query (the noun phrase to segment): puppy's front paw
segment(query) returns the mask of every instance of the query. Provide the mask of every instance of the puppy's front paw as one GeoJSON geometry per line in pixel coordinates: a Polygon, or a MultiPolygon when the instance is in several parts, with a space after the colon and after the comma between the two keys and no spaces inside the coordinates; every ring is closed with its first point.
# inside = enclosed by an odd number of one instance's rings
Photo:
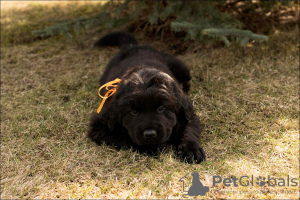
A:
{"type": "Polygon", "coordinates": [[[193,163],[194,160],[197,164],[198,164],[205,160],[206,156],[204,151],[198,142],[190,141],[188,142],[182,143],[178,148],[178,152],[179,156],[183,159],[185,159],[185,161],[189,163],[193,163]]]}

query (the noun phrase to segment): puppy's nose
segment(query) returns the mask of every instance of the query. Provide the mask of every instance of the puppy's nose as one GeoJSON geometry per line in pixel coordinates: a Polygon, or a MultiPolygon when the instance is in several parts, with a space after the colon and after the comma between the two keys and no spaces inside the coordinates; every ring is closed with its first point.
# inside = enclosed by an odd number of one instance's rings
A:
{"type": "Polygon", "coordinates": [[[157,133],[156,130],[152,129],[147,129],[149,130],[145,130],[143,133],[143,136],[148,139],[151,138],[152,138],[156,137],[157,133]]]}

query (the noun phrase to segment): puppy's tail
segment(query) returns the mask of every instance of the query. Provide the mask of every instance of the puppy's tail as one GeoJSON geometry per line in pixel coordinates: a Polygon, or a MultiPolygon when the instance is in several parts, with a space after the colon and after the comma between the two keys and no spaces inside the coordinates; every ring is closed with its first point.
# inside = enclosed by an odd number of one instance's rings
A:
{"type": "Polygon", "coordinates": [[[113,32],[106,35],[99,39],[94,45],[94,46],[99,47],[114,46],[118,46],[120,47],[128,45],[134,45],[138,44],[138,43],[134,37],[130,34],[127,32],[121,31],[117,31],[119,32],[113,32]]]}

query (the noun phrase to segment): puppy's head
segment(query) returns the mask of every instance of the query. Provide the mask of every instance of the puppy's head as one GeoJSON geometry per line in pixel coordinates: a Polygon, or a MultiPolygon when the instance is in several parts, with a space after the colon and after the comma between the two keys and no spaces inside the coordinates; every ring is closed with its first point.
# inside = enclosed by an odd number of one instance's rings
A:
{"type": "Polygon", "coordinates": [[[134,70],[127,74],[122,79],[122,81],[118,87],[118,90],[113,100],[113,104],[115,109],[114,113],[117,118],[120,125],[127,129],[130,137],[135,144],[140,145],[154,145],[166,142],[170,137],[173,129],[177,123],[178,106],[178,99],[182,94],[181,90],[180,90],[176,81],[166,73],[150,68],[142,68],[134,70]]]}

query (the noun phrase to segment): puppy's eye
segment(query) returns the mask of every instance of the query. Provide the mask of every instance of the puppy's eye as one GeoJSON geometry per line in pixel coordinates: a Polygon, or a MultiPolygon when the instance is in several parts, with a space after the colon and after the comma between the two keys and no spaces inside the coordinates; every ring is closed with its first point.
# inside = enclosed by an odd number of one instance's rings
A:
{"type": "Polygon", "coordinates": [[[133,110],[131,112],[132,115],[137,115],[139,113],[137,111],[133,110]]]}
{"type": "Polygon", "coordinates": [[[157,110],[158,112],[162,112],[166,109],[165,108],[164,106],[160,106],[157,110]]]}

